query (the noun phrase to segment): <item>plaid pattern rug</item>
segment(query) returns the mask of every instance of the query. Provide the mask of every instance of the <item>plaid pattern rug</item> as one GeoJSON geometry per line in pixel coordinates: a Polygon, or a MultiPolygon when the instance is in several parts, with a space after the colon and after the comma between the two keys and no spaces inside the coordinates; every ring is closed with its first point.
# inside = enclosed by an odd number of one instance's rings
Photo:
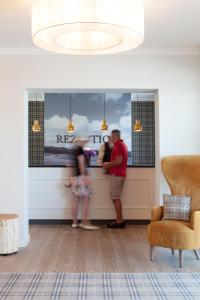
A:
{"type": "Polygon", "coordinates": [[[0,300],[8,299],[41,300],[49,299],[56,300],[64,299],[69,300],[124,300],[129,299],[133,300],[144,299],[176,300],[181,299],[189,300],[196,299],[200,300],[200,273],[130,273],[112,274],[108,273],[102,274],[76,274],[54,273],[0,273],[0,300]]]}

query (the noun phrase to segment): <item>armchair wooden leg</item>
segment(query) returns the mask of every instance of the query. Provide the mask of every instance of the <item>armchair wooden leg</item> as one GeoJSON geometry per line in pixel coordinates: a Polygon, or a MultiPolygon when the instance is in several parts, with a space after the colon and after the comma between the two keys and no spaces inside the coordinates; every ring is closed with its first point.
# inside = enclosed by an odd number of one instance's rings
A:
{"type": "Polygon", "coordinates": [[[179,256],[180,268],[184,267],[183,266],[183,250],[179,250],[179,256]]]}
{"type": "Polygon", "coordinates": [[[150,246],[150,260],[153,261],[154,259],[154,255],[153,257],[154,251],[155,246],[151,245],[150,246]]]}
{"type": "Polygon", "coordinates": [[[199,259],[200,261],[200,256],[198,250],[193,250],[198,261],[199,259]]]}
{"type": "Polygon", "coordinates": [[[174,249],[171,249],[172,255],[175,255],[175,253],[174,249]]]}

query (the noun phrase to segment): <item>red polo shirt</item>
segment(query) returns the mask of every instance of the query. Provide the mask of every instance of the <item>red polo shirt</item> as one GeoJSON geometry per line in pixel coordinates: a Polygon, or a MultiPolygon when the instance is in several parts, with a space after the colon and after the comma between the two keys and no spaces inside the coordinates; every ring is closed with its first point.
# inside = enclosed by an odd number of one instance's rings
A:
{"type": "Polygon", "coordinates": [[[114,142],[114,147],[111,154],[111,162],[115,160],[117,156],[122,156],[122,162],[119,166],[113,167],[110,168],[110,174],[112,175],[126,177],[126,170],[128,158],[128,152],[126,144],[122,141],[124,140],[118,140],[115,144],[114,142]]]}

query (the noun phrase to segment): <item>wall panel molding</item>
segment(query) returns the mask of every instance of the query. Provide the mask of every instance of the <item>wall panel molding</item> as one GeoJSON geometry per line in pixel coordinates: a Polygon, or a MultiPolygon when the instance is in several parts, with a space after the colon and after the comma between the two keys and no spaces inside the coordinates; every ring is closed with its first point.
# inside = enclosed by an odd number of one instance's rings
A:
{"type": "MultiPolygon", "coordinates": [[[[29,169],[29,219],[71,219],[71,206],[73,199],[71,188],[67,188],[64,186],[64,182],[69,176],[68,169],[66,169],[64,173],[62,169],[50,169],[29,169]]],[[[127,175],[122,194],[122,198],[124,215],[126,219],[146,219],[150,218],[151,207],[154,206],[155,200],[155,169],[146,168],[142,169],[133,168],[127,170],[127,175]]],[[[108,175],[104,175],[101,169],[91,169],[91,175],[93,179],[93,194],[90,201],[90,215],[92,219],[111,219],[115,217],[115,213],[113,208],[113,204],[109,196],[109,184],[108,175]]]]}

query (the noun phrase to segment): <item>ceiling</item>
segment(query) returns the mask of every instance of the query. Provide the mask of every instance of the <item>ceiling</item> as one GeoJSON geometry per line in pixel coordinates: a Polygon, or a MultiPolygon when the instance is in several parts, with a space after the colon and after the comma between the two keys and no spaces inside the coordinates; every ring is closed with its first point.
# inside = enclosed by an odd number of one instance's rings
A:
{"type": "MultiPolygon", "coordinates": [[[[200,47],[200,0],[145,0],[145,41],[142,47],[200,47]]],[[[31,36],[31,0],[0,0],[0,48],[29,48],[33,47],[31,36]]]]}

